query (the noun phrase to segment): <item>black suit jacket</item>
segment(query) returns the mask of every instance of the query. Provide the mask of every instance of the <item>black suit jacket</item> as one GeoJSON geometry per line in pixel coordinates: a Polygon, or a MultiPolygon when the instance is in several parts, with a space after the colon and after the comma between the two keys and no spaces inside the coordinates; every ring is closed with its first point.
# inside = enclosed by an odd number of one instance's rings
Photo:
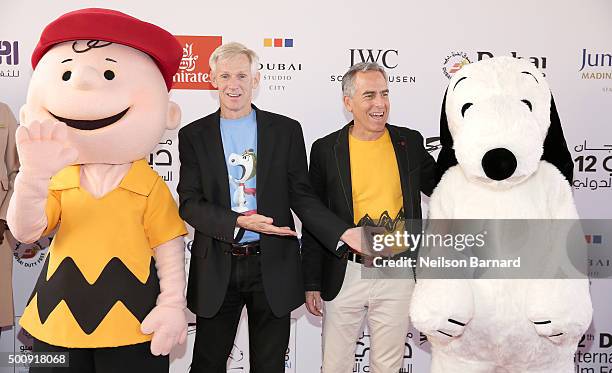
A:
{"type": "MultiPolygon", "coordinates": [[[[180,201],[179,210],[181,217],[195,229],[187,294],[188,308],[198,316],[211,317],[217,313],[224,299],[229,282],[231,267],[231,255],[224,252],[234,241],[234,230],[239,214],[231,210],[228,175],[220,129],[220,110],[182,128],[179,132],[180,179],[177,189],[180,201]]],[[[314,193],[309,181],[303,136],[300,124],[295,120],[276,114],[260,110],[253,106],[256,112],[257,128],[257,163],[256,196],[258,213],[273,218],[275,226],[295,227],[290,208],[325,247],[335,250],[340,236],[350,225],[338,218],[325,208],[314,193]]],[[[284,315],[304,303],[304,295],[298,240],[294,237],[286,237],[260,234],[262,280],[266,296],[273,312],[278,316],[284,315]]]]}
{"type": "MultiPolygon", "coordinates": [[[[348,224],[354,225],[354,220],[348,137],[351,123],[339,130],[316,141],[311,148],[310,167],[310,178],[315,191],[324,203],[328,207],[348,224]]],[[[421,219],[421,192],[430,195],[435,187],[435,162],[432,156],[425,150],[422,135],[418,131],[386,124],[388,129],[397,160],[403,197],[403,206],[406,219],[421,219]]],[[[321,242],[306,231],[304,235],[302,251],[302,261],[306,290],[320,290],[323,300],[332,300],[337,296],[343,283],[347,259],[339,257],[324,249],[321,242]]],[[[420,232],[420,227],[413,230],[420,232]]]]}

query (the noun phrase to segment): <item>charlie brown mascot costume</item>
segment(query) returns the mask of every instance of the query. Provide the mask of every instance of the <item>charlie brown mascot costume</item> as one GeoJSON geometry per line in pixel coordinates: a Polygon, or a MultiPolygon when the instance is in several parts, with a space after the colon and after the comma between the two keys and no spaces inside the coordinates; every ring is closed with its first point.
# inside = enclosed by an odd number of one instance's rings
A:
{"type": "MultiPolygon", "coordinates": [[[[60,368],[60,372],[168,372],[169,364],[168,354],[173,346],[186,339],[184,245],[183,236],[187,233],[172,195],[162,179],[144,159],[156,145],[166,130],[176,128],[180,121],[180,107],[169,100],[169,92],[183,51],[174,36],[157,26],[116,11],[92,8],[79,10],[62,15],[45,28],[32,55],[33,72],[25,105],[21,108],[16,140],[21,165],[8,213],[8,225],[18,241],[31,242],[56,231],[46,261],[19,324],[34,338],[33,352],[69,353],[69,368],[60,368]]],[[[30,372],[54,372],[56,368],[38,367],[30,372]]]]}

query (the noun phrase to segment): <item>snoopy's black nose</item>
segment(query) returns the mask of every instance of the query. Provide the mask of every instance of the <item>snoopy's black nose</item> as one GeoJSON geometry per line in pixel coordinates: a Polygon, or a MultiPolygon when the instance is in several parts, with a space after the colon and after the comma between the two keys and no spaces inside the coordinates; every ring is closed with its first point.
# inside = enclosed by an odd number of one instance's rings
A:
{"type": "Polygon", "coordinates": [[[493,180],[500,181],[509,178],[514,172],[517,166],[517,162],[516,158],[512,152],[505,148],[498,148],[487,151],[482,159],[482,166],[486,176],[493,180]]]}

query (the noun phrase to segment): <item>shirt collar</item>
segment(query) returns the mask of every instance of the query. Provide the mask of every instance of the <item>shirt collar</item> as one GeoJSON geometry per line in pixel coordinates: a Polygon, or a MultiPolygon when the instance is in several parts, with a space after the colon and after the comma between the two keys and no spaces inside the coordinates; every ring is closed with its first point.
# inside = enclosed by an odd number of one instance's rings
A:
{"type": "MultiPolygon", "coordinates": [[[[128,172],[124,177],[119,185],[119,187],[141,195],[148,196],[158,178],[157,173],[151,169],[146,160],[143,159],[133,162],[128,172]]],[[[64,168],[51,178],[49,190],[62,190],[76,188],[80,187],[80,165],[72,165],[64,168]]]]}

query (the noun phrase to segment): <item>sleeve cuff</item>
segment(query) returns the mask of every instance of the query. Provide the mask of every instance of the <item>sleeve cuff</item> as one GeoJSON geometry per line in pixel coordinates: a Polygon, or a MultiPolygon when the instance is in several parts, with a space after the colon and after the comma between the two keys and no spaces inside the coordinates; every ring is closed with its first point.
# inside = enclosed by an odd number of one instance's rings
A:
{"type": "Polygon", "coordinates": [[[343,242],[344,241],[339,241],[335,251],[335,253],[338,257],[342,257],[348,250],[348,245],[343,242]]]}
{"type": "Polygon", "coordinates": [[[304,285],[305,291],[321,291],[321,287],[320,284],[312,283],[308,284],[306,284],[304,285]]]}

